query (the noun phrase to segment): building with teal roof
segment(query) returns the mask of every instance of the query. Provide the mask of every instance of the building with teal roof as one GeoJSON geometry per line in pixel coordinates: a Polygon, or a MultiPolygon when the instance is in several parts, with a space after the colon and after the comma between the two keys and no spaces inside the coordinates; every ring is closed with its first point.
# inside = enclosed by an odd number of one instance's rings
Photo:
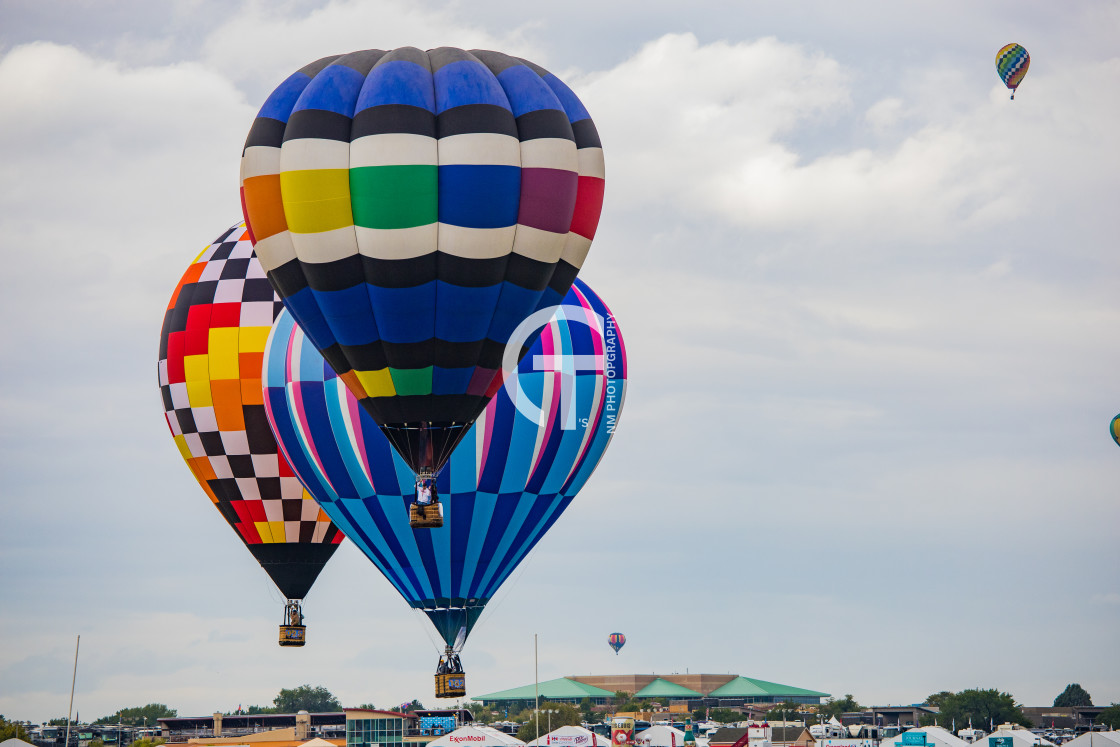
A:
{"type": "Polygon", "coordinates": [[[634,698],[663,704],[687,702],[691,710],[700,707],[723,707],[740,705],[776,703],[787,701],[802,704],[818,705],[829,693],[730,674],[685,674],[649,675],[633,674],[629,675],[595,675],[563,677],[539,683],[473,697],[472,700],[513,713],[533,705],[538,693],[542,700],[578,705],[587,697],[593,705],[604,705],[613,701],[616,692],[632,693],[634,698]]]}
{"type": "Polygon", "coordinates": [[[676,700],[702,698],[702,694],[694,690],[672,682],[662,677],[659,677],[634,695],[635,698],[663,699],[676,700]]]}
{"type": "Polygon", "coordinates": [[[509,709],[511,713],[526,707],[532,707],[538,694],[541,699],[561,703],[579,704],[586,698],[590,698],[593,705],[604,705],[614,698],[614,692],[580,682],[574,678],[563,677],[536,684],[532,684],[475,697],[471,700],[479,701],[491,707],[497,706],[509,709]]]}

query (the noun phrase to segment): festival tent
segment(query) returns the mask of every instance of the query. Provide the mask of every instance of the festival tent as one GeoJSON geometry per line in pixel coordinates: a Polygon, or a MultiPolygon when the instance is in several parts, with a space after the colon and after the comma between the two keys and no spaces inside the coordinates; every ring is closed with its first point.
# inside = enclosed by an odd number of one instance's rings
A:
{"type": "Polygon", "coordinates": [[[569,726],[562,726],[535,740],[528,742],[526,747],[550,747],[611,747],[610,739],[580,726],[569,726]]]}
{"type": "Polygon", "coordinates": [[[1120,747],[1120,731],[1111,731],[1107,732],[1088,732],[1083,734],[1068,742],[1064,743],[1063,747],[1120,747]]]}
{"type": "Polygon", "coordinates": [[[471,724],[458,728],[428,743],[428,747],[522,747],[525,743],[513,736],[484,725],[471,724]]]}
{"type": "MultiPolygon", "coordinates": [[[[969,744],[949,731],[939,726],[929,726],[909,729],[904,734],[912,734],[925,733],[925,744],[929,747],[970,747],[969,744]]],[[[879,747],[902,747],[903,744],[902,733],[896,737],[882,740],[879,747]]],[[[977,742],[975,747],[988,747],[988,745],[977,742]]]]}
{"type": "Polygon", "coordinates": [[[633,744],[639,747],[681,747],[684,743],[684,732],[671,726],[661,725],[655,725],[634,735],[633,744]]]}
{"type": "Polygon", "coordinates": [[[974,743],[974,747],[1007,747],[1007,741],[994,741],[1011,737],[1013,747],[1056,747],[1055,743],[1024,728],[1008,728],[1001,726],[987,737],[974,743]]]}

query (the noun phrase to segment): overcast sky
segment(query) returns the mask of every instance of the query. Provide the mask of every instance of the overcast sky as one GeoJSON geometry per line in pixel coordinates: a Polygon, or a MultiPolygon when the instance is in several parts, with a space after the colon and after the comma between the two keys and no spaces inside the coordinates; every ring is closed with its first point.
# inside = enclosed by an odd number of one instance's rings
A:
{"type": "Polygon", "coordinates": [[[1106,429],[1120,407],[1120,253],[1115,226],[1120,194],[1120,3],[1037,0],[892,2],[526,1],[180,2],[0,0],[0,341],[0,501],[0,714],[35,721],[66,715],[76,635],[82,634],[75,708],[85,720],[155,701],[192,716],[270,702],[282,687],[327,686],[346,706],[433,700],[434,637],[354,545],[343,544],[306,600],[308,646],[281,650],[275,642],[283,600],[192,478],[166,430],[155,370],[163,310],[178,279],[199,250],[240,217],[237,178],[241,143],[264,96],[290,72],[319,57],[365,48],[460,46],[504,50],[547,66],[575,88],[596,121],[605,149],[608,188],[599,232],[581,276],[612,306],[627,343],[631,377],[623,420],[596,475],[491,606],[463,653],[471,696],[532,682],[534,634],[539,634],[541,680],[570,674],[728,672],[855,697],[863,704],[913,703],[938,690],[997,687],[1027,705],[1048,705],[1069,682],[1080,682],[1100,705],[1120,700],[1120,453],[1106,429]],[[1032,67],[1013,103],[994,71],[995,50],[1013,41],[1030,50],[1032,67]],[[617,658],[605,641],[614,630],[629,637],[617,658]]]}

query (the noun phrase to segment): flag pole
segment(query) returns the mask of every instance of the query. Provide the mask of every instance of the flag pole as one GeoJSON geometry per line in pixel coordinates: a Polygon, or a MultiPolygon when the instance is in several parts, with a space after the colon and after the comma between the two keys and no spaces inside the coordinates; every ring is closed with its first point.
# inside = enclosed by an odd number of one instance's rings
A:
{"type": "Polygon", "coordinates": [[[68,710],[65,743],[65,747],[69,747],[70,724],[71,724],[70,718],[72,713],[73,705],[74,692],[76,680],[76,673],[78,658],[78,654],[80,643],[80,633],[76,641],[75,656],[72,680],[72,685],[68,710]]]}

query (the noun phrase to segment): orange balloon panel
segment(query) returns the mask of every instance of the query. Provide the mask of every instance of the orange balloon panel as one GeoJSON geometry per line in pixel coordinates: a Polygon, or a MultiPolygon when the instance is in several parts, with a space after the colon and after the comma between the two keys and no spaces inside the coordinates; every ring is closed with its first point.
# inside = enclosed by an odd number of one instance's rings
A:
{"type": "Polygon", "coordinates": [[[279,450],[267,420],[261,386],[263,352],[272,323],[283,308],[256,257],[243,222],[225,232],[193,261],[174,291],[166,311],[161,336],[158,372],[166,419],[179,451],[204,491],[288,598],[302,598],[343,537],[306,491],[279,450]]]}

